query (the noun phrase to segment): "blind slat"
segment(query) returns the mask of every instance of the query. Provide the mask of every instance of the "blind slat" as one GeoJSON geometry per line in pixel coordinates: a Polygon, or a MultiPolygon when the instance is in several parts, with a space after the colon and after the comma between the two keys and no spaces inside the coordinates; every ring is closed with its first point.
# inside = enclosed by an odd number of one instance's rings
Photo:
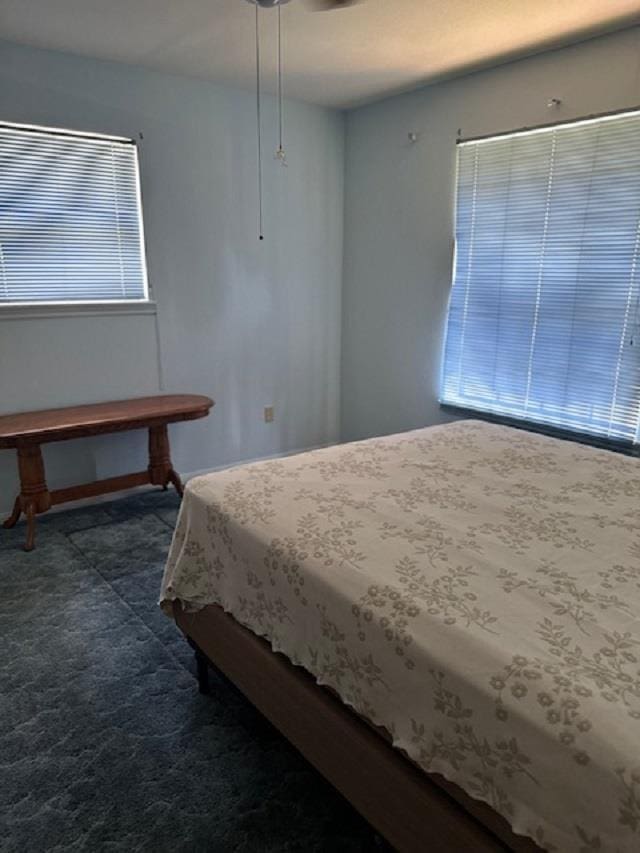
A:
{"type": "Polygon", "coordinates": [[[640,442],[640,115],[637,111],[584,124],[566,125],[459,145],[456,223],[456,261],[448,317],[441,392],[442,403],[636,443],[640,442]]]}
{"type": "Polygon", "coordinates": [[[137,154],[136,146],[127,141],[64,132],[48,133],[23,127],[0,126],[0,303],[144,300],[148,298],[137,154]]]}

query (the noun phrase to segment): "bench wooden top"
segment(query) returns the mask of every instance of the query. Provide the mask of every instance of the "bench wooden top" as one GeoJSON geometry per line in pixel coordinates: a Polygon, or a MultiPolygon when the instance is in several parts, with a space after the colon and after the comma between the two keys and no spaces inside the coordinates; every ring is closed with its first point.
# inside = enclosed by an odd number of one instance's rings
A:
{"type": "Polygon", "coordinates": [[[0,448],[8,448],[45,443],[105,433],[157,426],[169,423],[205,417],[214,404],[209,397],[198,395],[161,395],[117,401],[22,413],[0,416],[0,448]]]}

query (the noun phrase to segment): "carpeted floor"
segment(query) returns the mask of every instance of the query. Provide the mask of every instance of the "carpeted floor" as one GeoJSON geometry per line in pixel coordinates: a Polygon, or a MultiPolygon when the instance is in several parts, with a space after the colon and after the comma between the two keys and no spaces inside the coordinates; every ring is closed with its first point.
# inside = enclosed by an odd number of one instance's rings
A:
{"type": "Polygon", "coordinates": [[[213,696],[204,698],[197,691],[191,650],[171,621],[161,614],[156,604],[163,565],[178,509],[176,495],[153,491],[111,503],[39,517],[36,551],[23,553],[24,524],[0,534],[0,851],[155,851],[366,851],[386,848],[365,822],[221,676],[213,676],[213,696]]]}

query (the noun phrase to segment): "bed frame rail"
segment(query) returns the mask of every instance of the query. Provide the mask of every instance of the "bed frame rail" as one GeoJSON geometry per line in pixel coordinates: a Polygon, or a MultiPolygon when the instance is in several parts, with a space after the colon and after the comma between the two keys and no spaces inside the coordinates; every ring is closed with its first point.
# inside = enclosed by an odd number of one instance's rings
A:
{"type": "Polygon", "coordinates": [[[219,607],[212,605],[196,613],[186,613],[177,602],[173,607],[176,622],[195,649],[201,693],[209,690],[207,670],[209,661],[233,682],[249,700],[364,817],[367,821],[401,853],[493,853],[510,850],[520,853],[539,853],[540,848],[527,838],[516,836],[503,818],[487,806],[468,797],[462,790],[435,774],[426,774],[330,692],[320,687],[303,668],[294,666],[284,655],[273,652],[269,644],[243,627],[219,607]]]}

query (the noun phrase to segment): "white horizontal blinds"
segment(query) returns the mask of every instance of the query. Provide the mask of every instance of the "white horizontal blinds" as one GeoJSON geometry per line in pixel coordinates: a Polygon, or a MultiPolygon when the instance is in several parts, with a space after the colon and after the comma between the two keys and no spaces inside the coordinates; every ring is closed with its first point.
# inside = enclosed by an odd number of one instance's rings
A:
{"type": "Polygon", "coordinates": [[[640,113],[628,114],[462,144],[458,148],[458,171],[455,273],[450,303],[443,371],[442,401],[453,405],[539,422],[621,440],[638,441],[640,417],[640,113]]]}
{"type": "Polygon", "coordinates": [[[0,303],[24,303],[131,300],[145,300],[147,295],[136,147],[129,141],[59,132],[0,126],[0,303]]]}

